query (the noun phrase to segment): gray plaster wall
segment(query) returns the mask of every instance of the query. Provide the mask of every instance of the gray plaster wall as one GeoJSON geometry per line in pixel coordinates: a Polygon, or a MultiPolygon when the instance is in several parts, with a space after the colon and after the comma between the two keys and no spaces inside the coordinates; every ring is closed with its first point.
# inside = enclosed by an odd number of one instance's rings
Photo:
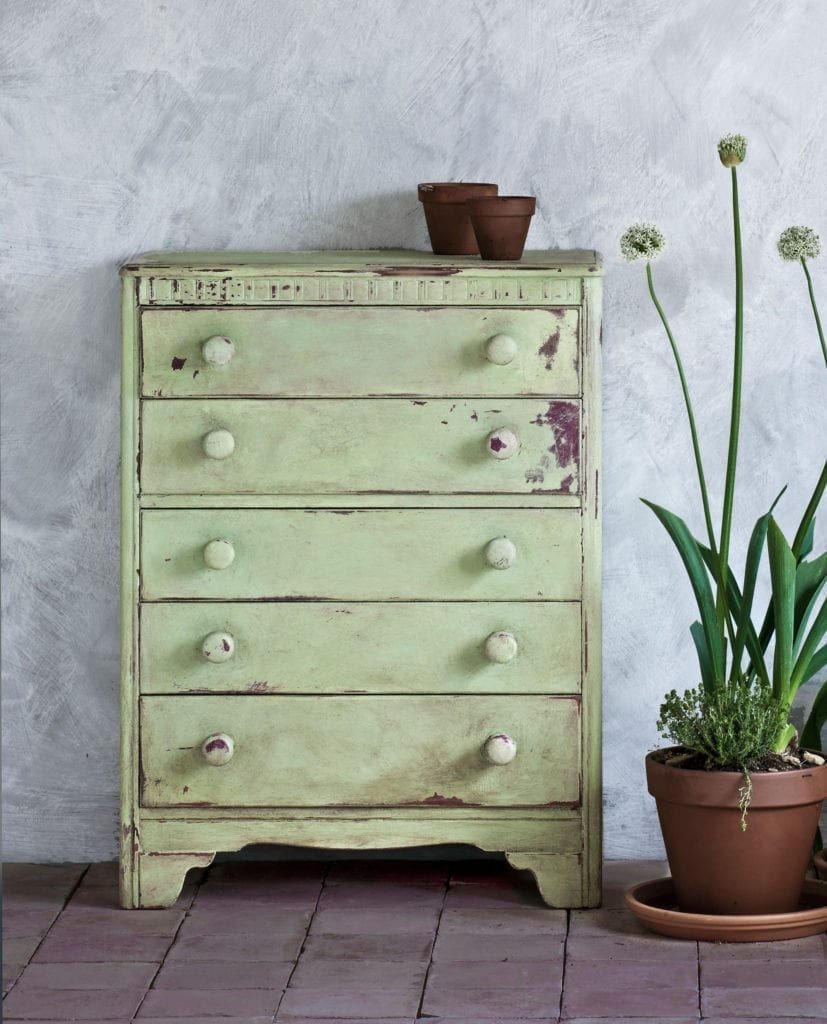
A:
{"type": "MultiPolygon", "coordinates": [[[[503,191],[538,195],[528,247],[595,247],[605,252],[605,726],[606,851],[610,857],[659,855],[661,842],[642,773],[642,755],[657,743],[656,708],[665,689],[695,682],[696,670],[686,626],[695,613],[670,542],[637,498],[648,495],[701,525],[684,415],[669,352],[646,293],[643,268],[621,263],[617,237],[633,220],[655,220],[669,236],[669,256],[657,268],[658,285],[685,354],[716,506],[720,505],[730,373],[733,288],[728,175],[719,164],[714,145],[723,133],[740,130],[752,143],[741,175],[747,290],[745,397],[734,547],[741,556],[750,524],[785,483],[781,523],[792,529],[825,456],[825,378],[800,268],[779,262],[773,243],[783,226],[803,222],[827,233],[826,4],[791,0],[343,0],[7,0],[2,6],[2,290],[4,806],[6,859],[87,860],[115,855],[118,776],[118,478],[119,264],[148,249],[428,247],[415,185],[419,180],[495,180],[503,191]]],[[[827,303],[825,261],[812,268],[827,303]]]]}

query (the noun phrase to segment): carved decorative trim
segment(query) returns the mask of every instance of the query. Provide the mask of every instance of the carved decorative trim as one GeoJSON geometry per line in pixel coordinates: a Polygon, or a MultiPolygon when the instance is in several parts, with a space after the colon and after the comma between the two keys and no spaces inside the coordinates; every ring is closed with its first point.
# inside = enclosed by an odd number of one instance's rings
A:
{"type": "Polygon", "coordinates": [[[277,306],[326,304],[387,305],[470,305],[527,306],[556,304],[573,305],[580,304],[582,295],[581,279],[535,276],[525,272],[509,277],[442,277],[414,276],[386,277],[343,275],[325,275],[301,277],[189,277],[143,277],[139,279],[139,302],[143,305],[270,305],[277,306]]]}

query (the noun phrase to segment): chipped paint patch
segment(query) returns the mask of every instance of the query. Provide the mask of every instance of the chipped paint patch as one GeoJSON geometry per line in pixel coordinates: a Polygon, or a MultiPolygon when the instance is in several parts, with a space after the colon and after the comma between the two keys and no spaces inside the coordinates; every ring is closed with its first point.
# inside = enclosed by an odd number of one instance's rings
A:
{"type": "Polygon", "coordinates": [[[171,365],[172,370],[176,371],[182,369],[187,361],[185,357],[179,357],[175,356],[172,360],[171,365]]]}
{"type": "Polygon", "coordinates": [[[559,401],[552,401],[545,412],[539,413],[532,422],[535,425],[551,428],[555,443],[547,449],[554,457],[557,465],[561,468],[579,464],[580,419],[579,405],[573,402],[559,401]]]}
{"type": "Polygon", "coordinates": [[[461,799],[457,797],[447,797],[435,792],[433,795],[419,802],[424,805],[443,806],[464,806],[465,802],[461,799]]]}
{"type": "Polygon", "coordinates": [[[558,326],[556,330],[550,334],[538,350],[538,354],[545,360],[545,369],[548,371],[552,370],[554,359],[557,353],[560,341],[560,327],[558,326]]]}

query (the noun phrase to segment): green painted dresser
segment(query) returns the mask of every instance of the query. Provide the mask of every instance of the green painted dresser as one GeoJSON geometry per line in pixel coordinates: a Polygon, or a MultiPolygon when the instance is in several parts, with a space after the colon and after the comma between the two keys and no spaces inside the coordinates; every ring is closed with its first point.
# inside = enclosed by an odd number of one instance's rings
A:
{"type": "Polygon", "coordinates": [[[599,903],[601,848],[600,719],[600,511],[599,504],[601,263],[592,251],[528,252],[520,263],[491,263],[405,251],[150,254],[123,267],[122,544],[122,903],[128,907],[163,907],[175,901],[187,870],[251,843],[358,849],[462,843],[505,853],[512,866],[531,870],[548,905],[575,907],[599,903]]]}

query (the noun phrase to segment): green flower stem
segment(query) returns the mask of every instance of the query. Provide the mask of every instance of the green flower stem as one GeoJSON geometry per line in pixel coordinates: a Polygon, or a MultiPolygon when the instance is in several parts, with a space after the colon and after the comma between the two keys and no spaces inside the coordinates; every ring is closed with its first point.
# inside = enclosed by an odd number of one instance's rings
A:
{"type": "Polygon", "coordinates": [[[734,360],[730,431],[725,483],[720,540],[720,577],[717,606],[719,621],[723,622],[727,605],[727,579],[734,491],[740,423],[743,355],[743,278],[742,251],[736,166],[731,168],[736,282],[734,360]]]}
{"type": "Polygon", "coordinates": [[[816,302],[811,276],[807,266],[806,259],[802,256],[800,260],[807,280],[809,294],[825,363],[827,367],[827,347],[821,322],[816,302]]]}
{"type": "Polygon", "coordinates": [[[827,462],[825,462],[813,493],[806,509],[792,545],[792,550],[797,562],[801,560],[801,551],[806,535],[827,487],[827,462]]]}
{"type": "MultiPolygon", "coordinates": [[[[699,485],[709,546],[716,569],[715,576],[716,582],[720,587],[721,565],[711,516],[708,493],[692,403],[679,351],[664,311],[655,292],[651,264],[647,261],[646,268],[648,287],[654,305],[659,315],[671,347],[678,373],[688,418],[699,485]]],[[[734,643],[734,627],[727,616],[727,623],[730,633],[730,640],[734,643]]],[[[733,672],[737,667],[733,666],[733,672]]]]}

